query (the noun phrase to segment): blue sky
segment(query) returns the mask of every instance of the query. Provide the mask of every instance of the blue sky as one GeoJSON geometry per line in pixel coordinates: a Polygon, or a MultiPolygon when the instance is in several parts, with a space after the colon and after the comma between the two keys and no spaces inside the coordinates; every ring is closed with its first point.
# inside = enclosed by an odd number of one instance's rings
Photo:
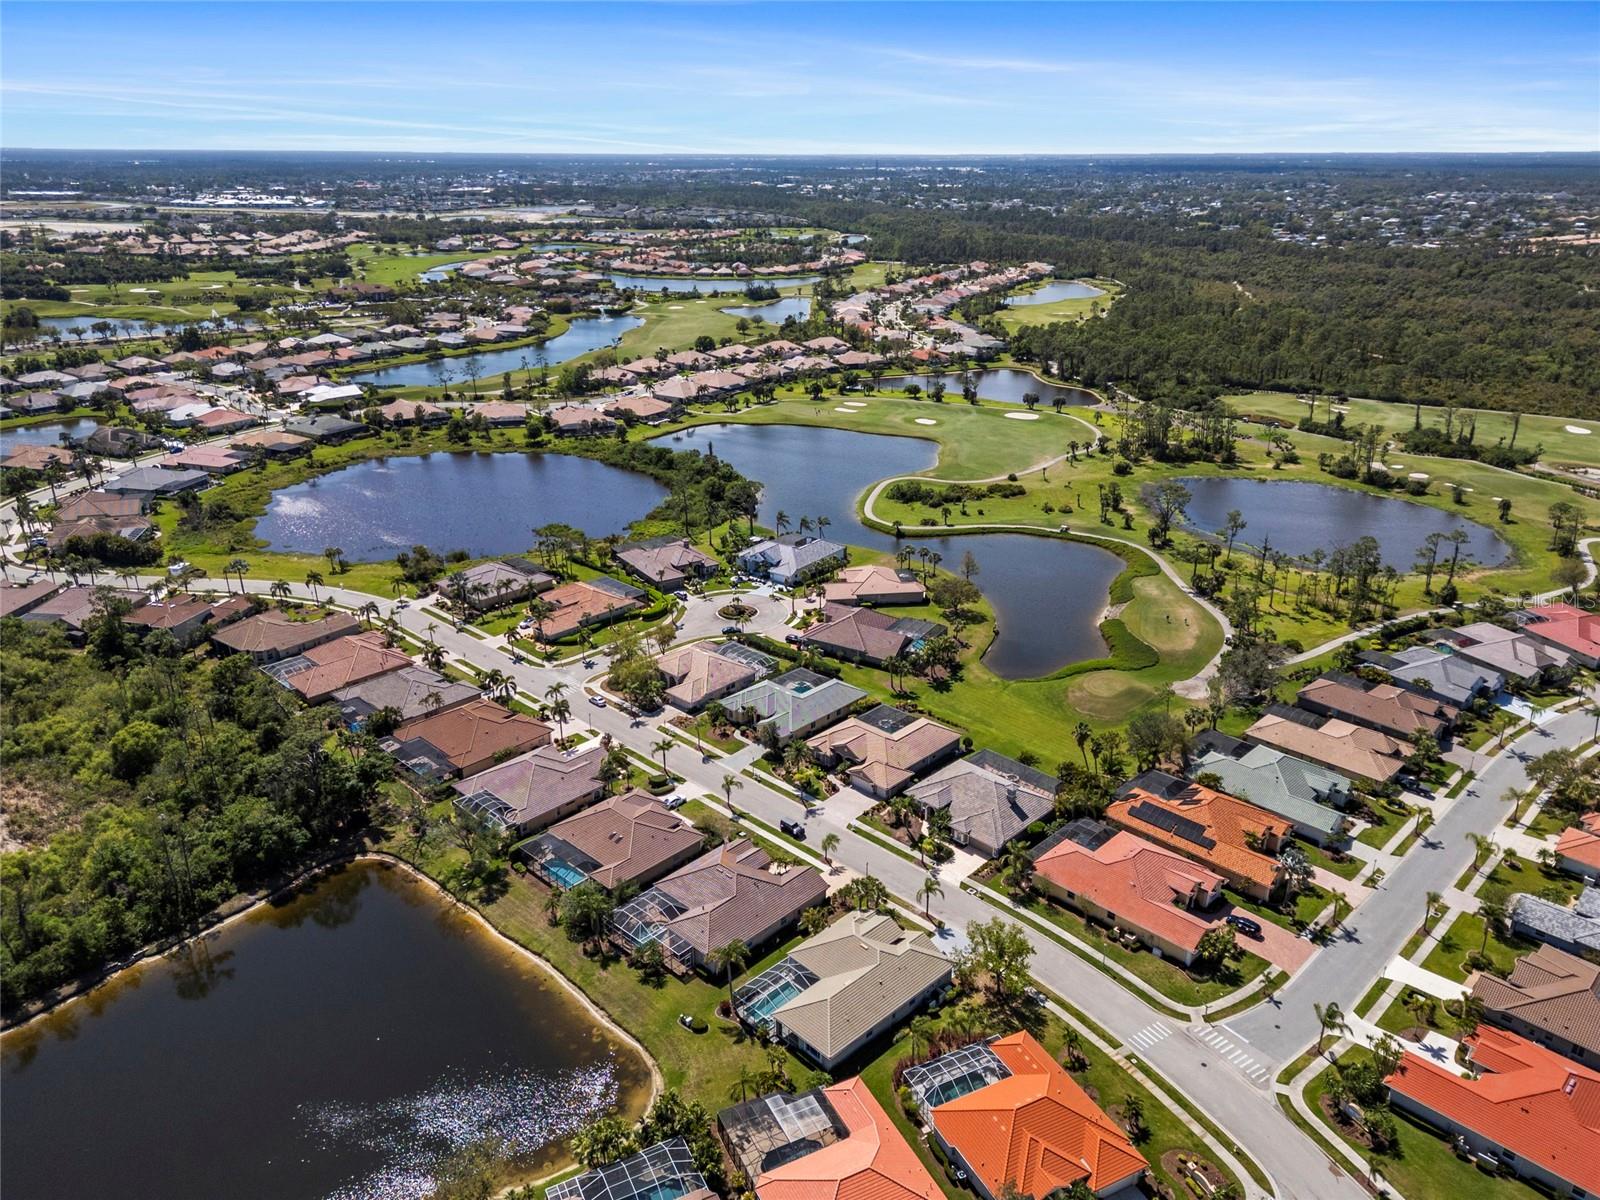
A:
{"type": "Polygon", "coordinates": [[[8,0],[0,11],[0,139],[6,146],[620,153],[1200,153],[1299,151],[1516,151],[1600,149],[1600,4],[1148,4],[324,3],[258,2],[110,4],[8,0]]]}

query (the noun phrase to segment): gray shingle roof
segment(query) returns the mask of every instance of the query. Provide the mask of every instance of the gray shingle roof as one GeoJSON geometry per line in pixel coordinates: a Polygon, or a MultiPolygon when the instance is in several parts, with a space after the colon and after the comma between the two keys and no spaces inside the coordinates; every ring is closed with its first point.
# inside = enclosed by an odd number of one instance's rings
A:
{"type": "Polygon", "coordinates": [[[1568,909],[1529,894],[1517,894],[1512,898],[1511,911],[1514,928],[1539,940],[1577,952],[1591,950],[1600,951],[1600,887],[1585,887],[1575,908],[1568,909]]]}
{"type": "Polygon", "coordinates": [[[986,750],[982,761],[978,755],[947,765],[910,789],[910,796],[925,808],[944,808],[950,812],[952,829],[979,847],[993,854],[1033,822],[1047,816],[1053,809],[1054,781],[1038,772],[986,750]]]}
{"type": "Polygon", "coordinates": [[[771,679],[761,681],[727,698],[723,703],[728,711],[736,714],[746,708],[755,710],[758,725],[771,723],[781,738],[829,717],[841,715],[867,694],[863,689],[804,669],[796,669],[771,679]]]}
{"type": "Polygon", "coordinates": [[[1262,807],[1303,827],[1336,838],[1346,822],[1341,813],[1318,801],[1324,796],[1348,801],[1349,782],[1329,769],[1266,746],[1254,745],[1220,735],[1206,734],[1200,739],[1190,775],[1217,774],[1224,792],[1262,807]]]}

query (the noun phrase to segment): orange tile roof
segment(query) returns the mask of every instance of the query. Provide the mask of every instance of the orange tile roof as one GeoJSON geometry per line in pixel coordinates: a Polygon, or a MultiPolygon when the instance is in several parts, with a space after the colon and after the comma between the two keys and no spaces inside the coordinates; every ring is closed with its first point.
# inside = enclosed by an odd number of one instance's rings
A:
{"type": "Polygon", "coordinates": [[[758,1200],[942,1200],[943,1193],[859,1076],[823,1089],[827,1099],[849,1131],[845,1137],[821,1149],[762,1173],[754,1183],[758,1200]]]}
{"type": "Polygon", "coordinates": [[[1600,813],[1587,813],[1582,816],[1579,825],[1568,828],[1560,836],[1556,845],[1557,855],[1587,866],[1600,868],[1600,813]]]}
{"type": "Polygon", "coordinates": [[[378,631],[370,631],[338,639],[307,650],[302,657],[307,661],[303,668],[284,677],[284,683],[309,701],[316,702],[331,696],[337,690],[412,664],[410,657],[402,651],[388,646],[384,634],[378,631]]]}
{"type": "Polygon", "coordinates": [[[1191,860],[1126,831],[1118,831],[1094,852],[1067,838],[1038,857],[1035,864],[1036,873],[1062,889],[1074,892],[1127,924],[1194,953],[1212,922],[1179,903],[1193,895],[1197,887],[1207,895],[1223,886],[1223,878],[1191,860]]]}
{"type": "Polygon", "coordinates": [[[1387,1082],[1395,1092],[1510,1151],[1575,1186],[1600,1194],[1600,1074],[1507,1031],[1482,1025],[1476,1034],[1464,1039],[1474,1063],[1485,1072],[1476,1079],[1467,1079],[1408,1052],[1387,1082]]]}
{"type": "Polygon", "coordinates": [[[991,1048],[1013,1074],[933,1109],[931,1119],[946,1143],[954,1147],[992,1195],[999,1195],[1009,1181],[1025,1193],[1041,1197],[1083,1179],[1092,1191],[1100,1192],[1142,1172],[1148,1164],[1120,1129],[1030,1034],[1019,1032],[991,1043],[991,1048]]]}
{"type": "Polygon", "coordinates": [[[1138,787],[1130,791],[1124,799],[1112,804],[1106,812],[1107,819],[1216,868],[1225,875],[1252,880],[1270,889],[1278,878],[1279,864],[1273,856],[1251,848],[1249,835],[1260,837],[1275,833],[1279,838],[1288,838],[1293,823],[1237,798],[1194,783],[1178,799],[1168,800],[1138,787]],[[1131,815],[1133,808],[1145,803],[1200,825],[1215,844],[1209,849],[1131,815]]]}

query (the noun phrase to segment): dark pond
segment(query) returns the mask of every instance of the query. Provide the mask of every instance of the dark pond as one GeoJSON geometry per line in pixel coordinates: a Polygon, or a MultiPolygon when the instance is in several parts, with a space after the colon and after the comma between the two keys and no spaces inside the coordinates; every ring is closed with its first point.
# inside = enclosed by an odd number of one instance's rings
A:
{"type": "MultiPolygon", "coordinates": [[[[508,372],[516,372],[536,366],[538,359],[538,346],[529,345],[381,368],[352,375],[347,381],[378,386],[419,386],[442,387],[472,378],[492,379],[508,372]]],[[[546,364],[554,365],[615,343],[628,331],[642,324],[641,318],[621,316],[574,318],[563,333],[542,343],[546,364]]]]}
{"type": "Polygon", "coordinates": [[[431,1194],[435,1164],[448,1152],[491,1137],[516,1150],[520,1171],[537,1175],[561,1163],[561,1138],[607,1108],[637,1114],[648,1092],[648,1069],[634,1050],[616,1042],[558,982],[440,901],[432,889],[393,870],[360,864],[285,905],[261,909],[177,956],[130,971],[103,989],[5,1037],[0,1047],[5,1103],[0,1178],[7,1200],[105,1196],[287,1200],[421,1197],[431,1194]]]}
{"type": "MultiPolygon", "coordinates": [[[[620,273],[611,273],[607,277],[617,288],[632,288],[648,292],[695,293],[707,294],[733,292],[742,292],[752,280],[746,278],[684,277],[659,277],[620,273]]],[[[817,283],[820,275],[764,278],[754,281],[783,288],[817,283]]]]}
{"type": "Polygon", "coordinates": [[[76,339],[76,333],[81,330],[86,336],[86,340],[93,340],[101,335],[92,327],[103,322],[112,325],[112,337],[122,337],[151,332],[159,327],[157,323],[148,320],[116,318],[88,315],[40,318],[40,327],[45,330],[53,330],[76,339]]]}
{"type": "MultiPolygon", "coordinates": [[[[1498,565],[1510,557],[1511,547],[1489,528],[1427,505],[1320,483],[1237,478],[1191,477],[1180,480],[1194,496],[1187,513],[1191,524],[1213,534],[1223,527],[1228,512],[1237,508],[1248,525],[1237,541],[1259,549],[1265,544],[1291,555],[1303,555],[1370,535],[1379,541],[1385,561],[1399,570],[1409,571],[1427,535],[1461,530],[1469,537],[1462,549],[1462,558],[1481,565],[1498,565]]],[[[1482,497],[1476,507],[1487,508],[1490,498],[1482,497]]]]}
{"type": "Polygon", "coordinates": [[[856,499],[879,479],[931,469],[937,460],[937,444],[929,441],[809,426],[717,424],[666,435],[675,447],[709,449],[764,486],[759,520],[770,528],[779,509],[787,513],[793,526],[804,516],[829,518],[825,537],[892,553],[902,546],[928,547],[941,555],[944,568],[956,570],[969,549],[980,564],[976,582],[996,609],[999,634],[984,657],[985,665],[1005,678],[1033,678],[1106,651],[1098,630],[1110,584],[1124,565],[1116,555],[1086,544],[1019,534],[993,534],[897,539],[863,526],[856,517],[856,499]]]}
{"type": "Polygon", "coordinates": [[[0,457],[4,457],[12,448],[25,445],[53,446],[62,444],[64,435],[79,439],[86,437],[98,427],[98,422],[89,418],[79,418],[70,420],[43,422],[0,431],[0,457]]]}
{"type": "Polygon", "coordinates": [[[569,454],[507,453],[439,453],[364,461],[276,492],[254,531],[272,550],[320,554],[325,547],[342,546],[349,561],[383,561],[419,543],[441,553],[463,548],[475,557],[523,553],[533,544],[530,529],[553,522],[568,523],[596,536],[618,532],[656,506],[668,492],[649,477],[569,454]]]}
{"type": "Polygon", "coordinates": [[[1105,294],[1103,290],[1084,283],[1073,281],[1057,281],[1048,283],[1031,292],[1010,297],[1007,302],[1011,306],[1029,306],[1046,304],[1069,299],[1086,299],[1100,296],[1105,294]]]}
{"type": "Polygon", "coordinates": [[[737,318],[741,317],[751,320],[761,320],[771,324],[780,324],[790,316],[803,320],[810,314],[812,300],[804,297],[792,297],[765,303],[726,307],[722,311],[737,318]]]}
{"type": "MultiPolygon", "coordinates": [[[[1028,372],[1011,368],[989,368],[968,372],[978,389],[979,398],[1021,405],[1025,394],[1032,393],[1040,397],[1040,406],[1050,406],[1058,395],[1068,405],[1091,406],[1099,402],[1094,394],[1079,388],[1045,382],[1028,372]]],[[[889,375],[882,378],[883,389],[903,389],[909,382],[915,382],[926,392],[935,381],[932,376],[889,375]]],[[[963,383],[961,372],[947,371],[940,379],[946,386],[946,401],[961,399],[963,383]]]]}

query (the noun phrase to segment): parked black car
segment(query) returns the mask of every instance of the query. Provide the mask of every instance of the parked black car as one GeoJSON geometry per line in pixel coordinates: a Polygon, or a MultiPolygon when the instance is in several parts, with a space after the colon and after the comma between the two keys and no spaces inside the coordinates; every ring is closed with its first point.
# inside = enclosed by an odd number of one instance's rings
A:
{"type": "Polygon", "coordinates": [[[1249,937],[1260,941],[1262,935],[1262,927],[1258,922],[1251,918],[1234,913],[1229,915],[1225,919],[1227,924],[1249,937]]]}
{"type": "Polygon", "coordinates": [[[806,832],[802,823],[791,819],[784,819],[779,822],[779,826],[783,833],[797,840],[805,840],[806,832]]]}

